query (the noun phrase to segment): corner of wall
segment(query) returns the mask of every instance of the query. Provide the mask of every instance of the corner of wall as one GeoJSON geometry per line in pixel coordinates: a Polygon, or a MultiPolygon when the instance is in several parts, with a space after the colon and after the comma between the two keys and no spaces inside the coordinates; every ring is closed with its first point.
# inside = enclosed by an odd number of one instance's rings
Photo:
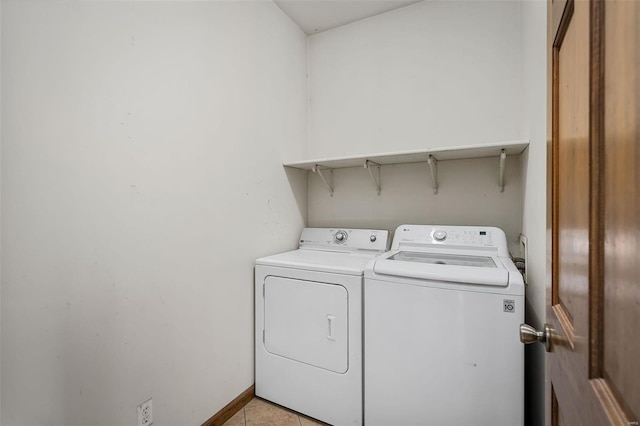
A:
{"type": "MultiPolygon", "coordinates": [[[[527,308],[526,321],[535,327],[539,327],[544,323],[545,317],[546,285],[546,169],[546,98],[547,94],[546,53],[546,3],[541,1],[530,1],[522,0],[519,4],[522,86],[522,135],[531,141],[522,165],[525,176],[523,186],[523,232],[528,238],[528,256],[527,267],[528,283],[526,296],[527,308]]],[[[546,371],[544,350],[536,347],[527,347],[525,351],[526,365],[526,406],[525,411],[528,424],[535,426],[544,425],[548,408],[546,403],[549,398],[545,384],[546,371]]]]}
{"type": "Polygon", "coordinates": [[[310,78],[310,38],[308,35],[306,38],[306,80],[305,78],[306,86],[306,138],[305,155],[308,159],[311,151],[310,148],[311,141],[310,116],[311,101],[310,86],[309,82],[310,78]]]}
{"type": "Polygon", "coordinates": [[[521,99],[520,118],[521,134],[523,139],[529,139],[529,136],[525,130],[525,79],[526,73],[524,65],[524,51],[525,45],[523,27],[523,15],[522,0],[520,0],[518,3],[519,14],[518,12],[520,45],[519,56],[520,54],[519,60],[521,80],[520,81],[520,101],[521,99]]]}
{"type": "MultiPolygon", "coordinates": [[[[305,86],[306,84],[305,122],[306,130],[305,134],[306,142],[305,140],[304,157],[306,158],[310,158],[311,148],[310,150],[311,140],[311,136],[310,110],[311,106],[310,87],[309,81],[310,77],[310,39],[307,34],[306,41],[306,71],[305,86]]],[[[308,206],[310,202],[309,178],[308,180],[309,174],[307,171],[306,175],[307,183],[306,181],[307,191],[307,207],[304,219],[306,227],[309,223],[309,210],[308,206]]]]}
{"type": "MultiPolygon", "coordinates": [[[[0,383],[2,383],[2,315],[2,260],[2,225],[1,227],[2,219],[2,193],[0,189],[0,383]]],[[[0,0],[0,188],[2,185],[2,172],[1,168],[2,160],[2,76],[2,61],[1,36],[2,32],[1,28],[2,16],[2,0],[0,0]]],[[[2,388],[0,384],[0,424],[2,424],[2,388]]]]}

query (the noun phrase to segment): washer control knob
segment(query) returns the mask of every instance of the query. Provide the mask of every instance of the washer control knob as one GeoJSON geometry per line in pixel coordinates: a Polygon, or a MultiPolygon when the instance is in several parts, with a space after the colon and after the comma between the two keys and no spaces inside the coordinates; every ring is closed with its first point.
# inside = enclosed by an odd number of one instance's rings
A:
{"type": "Polygon", "coordinates": [[[433,236],[435,240],[439,241],[443,241],[447,238],[447,234],[445,231],[441,230],[438,230],[434,232],[433,236]]]}
{"type": "Polygon", "coordinates": [[[335,234],[334,239],[334,241],[337,243],[342,243],[346,241],[347,239],[347,234],[343,231],[339,231],[335,234]]]}
{"type": "Polygon", "coordinates": [[[371,235],[370,238],[370,240],[372,243],[376,241],[377,239],[376,235],[371,235]]]}

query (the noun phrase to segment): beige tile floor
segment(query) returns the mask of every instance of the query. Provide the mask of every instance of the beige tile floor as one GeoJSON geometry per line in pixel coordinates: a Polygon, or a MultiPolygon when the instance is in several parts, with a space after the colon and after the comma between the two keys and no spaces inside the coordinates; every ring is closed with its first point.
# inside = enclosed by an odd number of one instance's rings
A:
{"type": "Polygon", "coordinates": [[[315,420],[280,406],[259,398],[254,398],[244,407],[222,426],[318,426],[329,426],[324,423],[315,420]]]}

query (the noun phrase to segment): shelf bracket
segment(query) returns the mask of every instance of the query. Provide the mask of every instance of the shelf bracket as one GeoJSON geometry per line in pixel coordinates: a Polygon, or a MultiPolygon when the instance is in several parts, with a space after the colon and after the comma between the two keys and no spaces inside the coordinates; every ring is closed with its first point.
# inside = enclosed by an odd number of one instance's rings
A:
{"type": "Polygon", "coordinates": [[[327,168],[322,168],[317,164],[313,166],[312,171],[315,173],[317,173],[327,188],[331,196],[333,196],[334,192],[333,186],[332,185],[332,181],[333,169],[327,168]],[[329,173],[329,181],[331,182],[328,182],[327,178],[323,175],[323,171],[327,171],[328,169],[329,173]]]}
{"type": "Polygon", "coordinates": [[[428,162],[430,169],[433,189],[434,195],[438,193],[437,169],[437,162],[436,158],[432,155],[429,155],[427,162],[428,162]]]}
{"type": "Polygon", "coordinates": [[[371,178],[372,179],[377,190],[377,196],[381,195],[381,191],[380,168],[380,164],[371,161],[367,159],[364,164],[364,166],[368,171],[371,178]],[[376,175],[372,170],[372,168],[376,168],[376,175]]]}
{"type": "Polygon", "coordinates": [[[500,192],[504,192],[504,177],[505,169],[506,157],[506,153],[504,149],[502,149],[500,154],[499,171],[499,182],[500,192]]]}

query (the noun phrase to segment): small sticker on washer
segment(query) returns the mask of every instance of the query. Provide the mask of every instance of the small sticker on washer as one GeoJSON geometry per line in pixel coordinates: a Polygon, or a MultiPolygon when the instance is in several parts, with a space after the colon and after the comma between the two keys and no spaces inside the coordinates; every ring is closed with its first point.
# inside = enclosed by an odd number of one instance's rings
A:
{"type": "Polygon", "coordinates": [[[504,312],[513,313],[515,312],[515,300],[503,299],[503,310],[504,312]]]}

